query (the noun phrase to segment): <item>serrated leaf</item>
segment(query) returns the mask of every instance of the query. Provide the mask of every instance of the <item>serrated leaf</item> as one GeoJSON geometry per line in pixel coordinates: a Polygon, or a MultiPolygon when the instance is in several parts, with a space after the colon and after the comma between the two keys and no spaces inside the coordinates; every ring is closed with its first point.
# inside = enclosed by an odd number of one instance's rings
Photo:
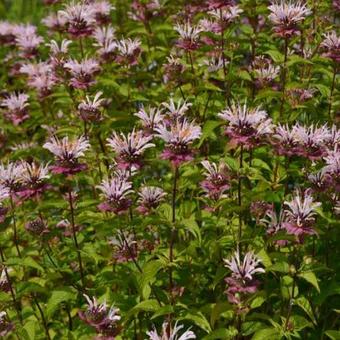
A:
{"type": "Polygon", "coordinates": [[[309,271],[305,272],[303,272],[298,274],[298,277],[300,277],[304,279],[315,287],[318,292],[320,293],[320,290],[317,279],[314,273],[315,272],[309,271]]]}
{"type": "Polygon", "coordinates": [[[179,318],[179,320],[189,320],[193,322],[199,327],[208,333],[209,333],[212,331],[209,323],[205,316],[200,312],[196,313],[189,313],[185,314],[185,316],[179,318]]]}
{"type": "Polygon", "coordinates": [[[58,308],[61,303],[70,301],[74,301],[76,298],[76,293],[75,293],[70,289],[66,288],[62,290],[56,290],[52,292],[52,294],[47,303],[46,312],[47,317],[51,317],[58,308]]]}
{"type": "Polygon", "coordinates": [[[313,322],[315,324],[317,324],[312,308],[309,302],[305,297],[302,296],[294,300],[294,303],[298,306],[303,309],[313,322]]]}

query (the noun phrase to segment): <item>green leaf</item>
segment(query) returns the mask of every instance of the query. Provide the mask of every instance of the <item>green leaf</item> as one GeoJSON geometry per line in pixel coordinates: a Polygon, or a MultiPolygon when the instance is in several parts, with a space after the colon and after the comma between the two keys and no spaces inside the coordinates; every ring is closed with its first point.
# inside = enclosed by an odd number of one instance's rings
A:
{"type": "Polygon", "coordinates": [[[36,269],[40,271],[44,271],[43,267],[42,267],[31,257],[26,257],[24,258],[11,258],[6,261],[7,265],[9,266],[13,266],[17,265],[25,267],[30,267],[36,269]]]}
{"type": "Polygon", "coordinates": [[[226,340],[231,339],[235,339],[235,338],[237,334],[237,330],[235,329],[231,329],[221,328],[216,330],[215,330],[210,334],[204,337],[203,340],[212,340],[216,339],[220,340],[221,339],[226,340]]]}
{"type": "MultiPolygon", "coordinates": [[[[159,260],[155,260],[149,262],[145,264],[143,268],[143,272],[141,275],[139,283],[143,298],[147,300],[149,296],[147,296],[145,288],[149,288],[149,285],[154,279],[156,279],[157,272],[161,269],[163,265],[161,261],[159,260]]],[[[151,290],[147,289],[148,293],[151,290]]]]}
{"type": "Polygon", "coordinates": [[[305,297],[302,296],[294,300],[295,304],[301,308],[303,309],[313,322],[315,324],[317,324],[312,308],[309,302],[305,297]]]}
{"type": "Polygon", "coordinates": [[[336,330],[327,330],[325,333],[330,339],[335,340],[340,340],[340,331],[336,330]]]}
{"type": "Polygon", "coordinates": [[[148,300],[146,300],[139,303],[134,307],[131,309],[127,315],[127,318],[132,317],[130,316],[136,315],[140,312],[142,311],[147,312],[156,312],[160,307],[157,301],[158,300],[152,299],[148,300]]]}
{"type": "Polygon", "coordinates": [[[26,334],[27,338],[27,339],[31,340],[35,340],[36,338],[36,325],[37,325],[36,321],[32,320],[31,320],[26,323],[25,324],[23,328],[26,334]]]}
{"type": "Polygon", "coordinates": [[[179,318],[178,320],[189,320],[193,322],[199,327],[208,333],[209,333],[212,331],[209,323],[205,316],[200,312],[196,312],[198,313],[189,313],[185,314],[185,316],[179,318]]]}
{"type": "Polygon", "coordinates": [[[215,324],[218,320],[222,313],[233,308],[232,307],[228,302],[219,302],[214,305],[214,306],[211,313],[210,320],[211,325],[213,328],[215,324]]]}
{"type": "Polygon", "coordinates": [[[317,279],[314,273],[315,272],[309,271],[305,272],[303,272],[299,274],[298,273],[298,277],[300,277],[304,279],[315,287],[318,292],[320,293],[320,290],[317,279]]]}
{"type": "Polygon", "coordinates": [[[262,329],[256,332],[252,338],[252,340],[274,340],[281,339],[280,335],[278,330],[274,328],[264,328],[266,329],[262,329]]]}
{"type": "Polygon", "coordinates": [[[76,293],[71,290],[72,289],[66,288],[62,290],[57,290],[53,291],[53,292],[47,303],[46,312],[47,317],[51,317],[58,308],[62,302],[74,301],[76,298],[76,293]]]}
{"type": "Polygon", "coordinates": [[[155,312],[151,318],[151,320],[153,320],[158,317],[160,316],[167,315],[174,312],[173,306],[169,305],[168,305],[160,307],[156,312],[155,312]]]}
{"type": "Polygon", "coordinates": [[[268,270],[271,271],[284,273],[288,273],[289,271],[289,264],[286,262],[280,261],[282,262],[278,262],[269,267],[268,270]]]}

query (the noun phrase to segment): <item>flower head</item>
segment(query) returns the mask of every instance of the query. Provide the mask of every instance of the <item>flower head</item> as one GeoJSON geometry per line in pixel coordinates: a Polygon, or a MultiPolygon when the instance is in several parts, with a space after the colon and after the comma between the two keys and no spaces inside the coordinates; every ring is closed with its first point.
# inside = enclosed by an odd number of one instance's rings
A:
{"type": "Polygon", "coordinates": [[[70,140],[68,136],[65,137],[61,140],[54,136],[47,142],[42,146],[48,150],[55,155],[57,160],[56,165],[52,167],[52,172],[57,173],[62,173],[66,175],[74,174],[85,169],[86,169],[86,164],[81,164],[78,162],[78,158],[84,156],[84,152],[89,149],[90,145],[88,140],[84,137],[77,138],[70,140]]]}
{"type": "Polygon", "coordinates": [[[99,205],[98,208],[103,211],[109,211],[119,215],[124,213],[128,210],[132,203],[131,199],[128,196],[133,192],[132,188],[132,184],[125,178],[119,177],[115,177],[109,180],[104,180],[98,187],[102,192],[105,199],[105,202],[99,205]]]}
{"type": "Polygon", "coordinates": [[[138,39],[133,39],[127,38],[129,39],[124,39],[118,40],[115,42],[116,54],[115,61],[120,64],[127,65],[129,66],[136,65],[138,61],[138,57],[140,56],[141,52],[141,41],[138,39]]]}
{"type": "Polygon", "coordinates": [[[24,170],[21,163],[8,163],[7,165],[1,164],[0,165],[0,185],[2,185],[2,187],[7,188],[11,193],[19,190],[21,186],[21,182],[22,174],[24,170]]]}
{"type": "Polygon", "coordinates": [[[262,56],[258,57],[257,56],[251,66],[251,71],[253,78],[254,78],[256,87],[261,88],[262,88],[273,83],[274,79],[277,78],[280,73],[280,68],[279,66],[275,66],[273,65],[271,60],[262,56]]]}
{"type": "Polygon", "coordinates": [[[238,249],[230,260],[224,260],[225,264],[231,271],[231,277],[226,278],[225,280],[228,285],[227,293],[229,301],[232,303],[239,304],[242,302],[242,298],[244,294],[254,293],[257,289],[259,283],[253,276],[258,273],[264,273],[265,271],[263,268],[259,267],[260,259],[251,252],[246,253],[242,262],[241,261],[238,249]]]}
{"type": "Polygon", "coordinates": [[[184,119],[185,115],[192,105],[191,103],[187,103],[186,101],[182,102],[182,100],[178,100],[177,105],[172,98],[171,98],[169,103],[165,102],[162,103],[162,105],[165,109],[165,113],[164,113],[166,117],[169,121],[170,123],[175,122],[178,120],[180,120],[184,119]]]}
{"type": "Polygon", "coordinates": [[[136,131],[134,130],[126,136],[122,133],[119,134],[114,131],[112,135],[108,140],[108,146],[110,146],[116,154],[116,158],[118,165],[118,167],[126,169],[134,167],[137,168],[141,167],[142,156],[145,150],[155,146],[154,144],[149,142],[152,140],[152,136],[145,136],[142,131],[136,131]]]}
{"type": "Polygon", "coordinates": [[[208,196],[210,198],[216,201],[223,197],[225,191],[230,188],[230,178],[228,166],[225,163],[221,162],[217,164],[206,160],[201,162],[206,171],[204,172],[205,180],[201,182],[201,186],[208,196]]]}
{"type": "Polygon", "coordinates": [[[181,163],[192,160],[192,153],[190,149],[190,146],[193,141],[200,138],[201,134],[201,128],[193,123],[189,122],[185,119],[178,120],[169,127],[162,125],[156,128],[157,136],[164,140],[166,144],[166,148],[162,154],[163,158],[171,161],[174,166],[178,167],[181,163]]]}
{"type": "Polygon", "coordinates": [[[101,304],[97,301],[95,297],[91,298],[85,294],[83,294],[86,300],[88,305],[86,311],[79,313],[80,318],[88,324],[95,328],[98,333],[108,337],[108,338],[113,339],[120,332],[120,328],[117,323],[121,318],[119,314],[119,309],[112,306],[109,308],[105,301],[101,304]]]}
{"type": "Polygon", "coordinates": [[[2,100],[1,104],[0,105],[5,108],[4,112],[4,116],[9,120],[15,125],[17,125],[21,123],[26,120],[29,116],[28,113],[27,108],[29,105],[28,101],[29,97],[27,94],[22,93],[18,94],[14,93],[11,93],[6,99],[2,100]]]}
{"type": "Polygon", "coordinates": [[[115,52],[117,46],[115,38],[115,32],[114,28],[110,25],[109,26],[103,27],[97,27],[93,35],[93,36],[95,40],[94,46],[98,48],[97,52],[103,61],[109,61],[113,60],[116,54],[115,52]]]}
{"type": "Polygon", "coordinates": [[[163,118],[162,110],[157,108],[152,108],[150,107],[147,111],[143,106],[138,112],[134,114],[137,117],[141,120],[141,123],[146,134],[148,134],[148,135],[153,133],[155,128],[162,122],[164,117],[163,118]]]}
{"type": "Polygon", "coordinates": [[[10,331],[14,329],[14,325],[8,320],[7,314],[5,311],[1,311],[3,312],[0,312],[0,335],[1,337],[5,337],[10,331]]]}
{"type": "Polygon", "coordinates": [[[78,89],[88,89],[91,85],[95,84],[94,76],[100,71],[100,67],[98,61],[92,58],[88,59],[84,59],[79,62],[79,61],[71,59],[64,64],[64,68],[68,70],[71,74],[70,85],[78,89]]]}
{"type": "Polygon", "coordinates": [[[190,51],[196,50],[199,46],[200,34],[203,30],[203,28],[199,26],[193,26],[188,22],[184,24],[179,24],[175,25],[174,29],[179,33],[180,37],[179,41],[178,39],[177,45],[181,48],[185,50],[190,51]]]}
{"type": "Polygon", "coordinates": [[[147,334],[149,338],[149,340],[183,340],[196,339],[196,336],[190,329],[186,331],[180,336],[179,333],[184,327],[183,325],[178,325],[176,321],[176,323],[173,329],[171,328],[167,322],[164,322],[162,326],[162,331],[161,335],[159,335],[156,329],[147,332],[147,334]]]}
{"type": "Polygon", "coordinates": [[[57,32],[61,32],[65,31],[66,27],[67,19],[62,13],[58,12],[56,13],[52,13],[42,19],[42,22],[49,30],[57,32]]]}
{"type": "Polygon", "coordinates": [[[321,44],[321,47],[324,48],[325,52],[325,56],[333,60],[334,62],[339,63],[340,61],[340,37],[336,35],[338,34],[334,31],[331,32],[324,35],[324,39],[321,44]]]}
{"type": "Polygon", "coordinates": [[[166,195],[166,193],[161,188],[152,186],[146,186],[142,187],[138,194],[139,196],[139,200],[138,198],[139,207],[136,209],[141,213],[146,215],[148,214],[159,205],[166,195]]]}
{"type": "Polygon", "coordinates": [[[99,121],[101,118],[101,109],[105,100],[104,98],[100,98],[102,94],[102,92],[97,92],[93,99],[90,99],[89,95],[85,97],[87,98],[81,102],[78,106],[78,108],[79,114],[82,120],[87,121],[93,122],[94,121],[99,121]]]}
{"type": "Polygon", "coordinates": [[[271,12],[269,16],[270,21],[274,24],[274,30],[278,36],[285,37],[290,37],[298,33],[298,24],[305,19],[305,17],[311,14],[310,8],[309,10],[306,5],[300,1],[294,2],[291,1],[287,2],[284,0],[279,1],[281,2],[272,3],[268,8],[271,12]]]}
{"type": "Polygon", "coordinates": [[[93,7],[87,4],[82,2],[76,3],[72,2],[66,6],[64,10],[59,11],[58,14],[62,17],[65,22],[67,28],[67,32],[74,38],[77,38],[91,35],[93,33],[96,22],[95,12],[93,7]]]}
{"type": "Polygon", "coordinates": [[[315,209],[322,204],[319,202],[315,202],[309,190],[307,190],[302,193],[300,191],[296,191],[295,195],[291,201],[285,201],[284,203],[287,208],[284,211],[287,216],[287,222],[285,223],[285,227],[288,233],[302,237],[306,234],[314,234],[316,233],[313,228],[313,225],[315,221],[315,216],[316,214],[315,209]]]}
{"type": "Polygon", "coordinates": [[[18,25],[15,31],[16,38],[15,41],[18,48],[21,52],[22,57],[26,58],[30,58],[36,56],[38,52],[38,46],[43,42],[43,38],[37,35],[36,32],[36,27],[31,25],[18,25]]]}
{"type": "Polygon", "coordinates": [[[272,132],[273,128],[272,120],[268,116],[266,112],[258,107],[253,109],[248,108],[245,103],[242,107],[239,103],[237,104],[233,103],[230,107],[220,113],[219,116],[224,120],[228,122],[228,126],[225,133],[231,138],[231,145],[242,145],[248,148],[254,147],[262,142],[264,138],[272,132]]]}

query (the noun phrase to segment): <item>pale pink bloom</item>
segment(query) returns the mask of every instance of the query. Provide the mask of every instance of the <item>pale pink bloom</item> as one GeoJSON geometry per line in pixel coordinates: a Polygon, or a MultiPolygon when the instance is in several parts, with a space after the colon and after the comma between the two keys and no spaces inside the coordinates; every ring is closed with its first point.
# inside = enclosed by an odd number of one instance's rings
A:
{"type": "Polygon", "coordinates": [[[149,338],[149,340],[183,340],[196,339],[196,336],[190,329],[186,330],[181,336],[179,333],[184,327],[183,325],[179,325],[176,321],[174,328],[169,327],[169,324],[165,321],[162,326],[162,333],[159,335],[156,329],[147,332],[147,334],[149,338]]]}
{"type": "MultiPolygon", "coordinates": [[[[1,268],[0,285],[0,291],[8,293],[11,289],[11,284],[10,280],[8,280],[9,273],[13,271],[12,268],[9,268],[4,265],[3,264],[0,268],[1,268]]],[[[3,209],[0,204],[0,210],[3,209]]]]}
{"type": "Polygon", "coordinates": [[[8,187],[6,187],[1,184],[0,185],[0,203],[6,199],[10,196],[10,192],[8,187]]]}
{"type": "Polygon", "coordinates": [[[13,24],[7,21],[0,21],[0,42],[6,45],[14,45],[15,43],[15,37],[16,37],[15,33],[17,26],[16,24],[13,24]]]}
{"type": "Polygon", "coordinates": [[[203,32],[221,33],[221,25],[217,22],[211,19],[203,18],[199,20],[199,26],[201,27],[203,32]]]}
{"type": "Polygon", "coordinates": [[[230,178],[228,166],[224,162],[220,161],[219,164],[205,160],[201,162],[201,163],[205,169],[204,175],[206,179],[200,183],[202,188],[208,196],[212,199],[217,201],[219,199],[225,196],[224,192],[230,188],[230,178]]]}
{"type": "Polygon", "coordinates": [[[255,256],[253,252],[248,252],[244,257],[243,261],[241,261],[238,249],[234,254],[234,256],[229,260],[224,259],[225,266],[230,269],[234,278],[242,280],[252,280],[254,275],[258,273],[265,273],[265,269],[258,267],[261,261],[257,256],[255,256]]]}
{"type": "Polygon", "coordinates": [[[21,163],[9,163],[6,165],[0,163],[0,185],[8,189],[11,193],[17,191],[21,186],[21,182],[22,174],[24,170],[21,163]]]}
{"type": "Polygon", "coordinates": [[[37,55],[39,45],[44,41],[42,37],[38,36],[36,33],[36,27],[31,25],[19,25],[15,31],[16,39],[16,44],[18,48],[22,53],[21,52],[22,57],[26,58],[30,58],[36,55],[37,55]]]}
{"type": "Polygon", "coordinates": [[[101,118],[101,109],[105,100],[104,98],[100,98],[103,93],[98,91],[92,100],[89,96],[86,96],[86,99],[81,102],[78,106],[78,109],[80,117],[85,121],[99,121],[101,118]]]}
{"type": "Polygon", "coordinates": [[[300,152],[299,151],[298,143],[295,129],[291,128],[287,125],[280,125],[279,123],[279,125],[275,127],[275,129],[274,133],[272,137],[272,143],[277,153],[281,155],[290,156],[296,155],[300,152]]]}
{"type": "Polygon", "coordinates": [[[295,2],[283,0],[279,2],[273,2],[268,8],[271,12],[268,18],[272,22],[274,26],[274,30],[279,36],[284,37],[290,37],[298,33],[298,24],[305,19],[305,17],[311,14],[311,10],[307,8],[306,4],[300,1],[295,2]]]}
{"type": "Polygon", "coordinates": [[[200,37],[200,33],[203,32],[203,28],[199,26],[193,26],[188,22],[184,24],[176,24],[174,27],[175,31],[179,32],[180,38],[177,43],[177,45],[185,50],[191,51],[196,50],[199,46],[200,37]]]}
{"type": "Polygon", "coordinates": [[[340,63],[340,37],[338,36],[337,35],[335,31],[333,31],[326,34],[324,34],[324,39],[321,44],[321,45],[325,50],[325,56],[333,60],[338,63],[339,61],[340,63]]]}
{"type": "Polygon", "coordinates": [[[138,112],[133,115],[137,117],[141,120],[142,125],[144,129],[147,134],[152,134],[154,131],[155,127],[156,127],[162,122],[164,118],[162,114],[162,110],[157,108],[154,108],[150,107],[147,111],[143,106],[138,112]]]}
{"type": "Polygon", "coordinates": [[[21,143],[15,143],[14,145],[10,146],[10,149],[13,151],[26,150],[26,151],[31,148],[37,147],[37,143],[33,142],[25,142],[21,143]]]}
{"type": "Polygon", "coordinates": [[[126,212],[132,204],[132,200],[128,196],[133,192],[132,188],[132,184],[124,178],[119,177],[115,177],[109,180],[105,180],[97,187],[101,190],[106,201],[98,206],[99,209],[106,212],[113,212],[118,215],[126,212]]]}
{"type": "Polygon", "coordinates": [[[295,193],[295,195],[291,201],[285,201],[284,204],[288,207],[284,211],[287,216],[287,223],[285,223],[285,227],[288,233],[302,237],[306,234],[314,234],[316,233],[312,227],[315,221],[315,217],[316,213],[315,209],[321,205],[320,201],[315,203],[309,189],[301,193],[298,189],[295,193]]]}
{"type": "Polygon", "coordinates": [[[119,309],[112,306],[109,308],[105,301],[101,304],[97,301],[95,297],[91,298],[84,293],[83,295],[87,301],[88,306],[86,312],[79,312],[79,317],[88,324],[96,328],[97,333],[104,334],[108,338],[113,339],[118,334],[120,330],[117,324],[121,318],[119,314],[119,309]]]}
{"type": "Polygon", "coordinates": [[[159,205],[164,198],[167,194],[161,188],[152,186],[143,186],[138,193],[139,197],[138,201],[139,207],[136,209],[141,213],[146,215],[148,214],[159,205]]]}
{"type": "Polygon", "coordinates": [[[52,13],[50,14],[46,17],[42,19],[42,23],[49,29],[52,31],[61,32],[62,32],[66,29],[66,25],[67,21],[66,17],[60,14],[62,13],[58,12],[56,13],[52,13]]]}
{"type": "Polygon", "coordinates": [[[340,129],[338,129],[336,125],[332,125],[330,132],[330,136],[327,142],[327,147],[330,149],[334,149],[338,147],[340,147],[340,129]]]}
{"type": "Polygon", "coordinates": [[[94,76],[100,71],[100,67],[98,61],[92,58],[84,59],[79,62],[79,61],[71,59],[64,64],[64,68],[68,70],[72,76],[70,80],[70,85],[78,89],[88,89],[91,85],[95,84],[94,76]]]}
{"type": "Polygon", "coordinates": [[[340,152],[337,147],[332,151],[331,150],[325,158],[324,156],[325,162],[326,160],[326,165],[323,169],[327,174],[330,178],[329,184],[329,188],[335,191],[336,192],[340,192],[340,152]]]}
{"type": "Polygon", "coordinates": [[[115,56],[116,47],[115,32],[114,28],[110,25],[109,26],[103,27],[97,27],[93,35],[93,36],[96,41],[93,45],[96,47],[98,47],[97,52],[102,59],[107,60],[113,60],[115,56]]]}
{"type": "Polygon", "coordinates": [[[125,39],[117,40],[115,44],[116,46],[116,54],[115,61],[120,64],[129,65],[135,65],[137,64],[137,60],[139,56],[141,53],[141,41],[138,39],[133,39],[127,38],[129,39],[125,39]]]}
{"type": "Polygon", "coordinates": [[[51,64],[55,67],[63,67],[65,61],[68,56],[68,48],[72,41],[65,39],[63,39],[59,45],[55,40],[51,40],[51,41],[45,45],[50,48],[50,56],[51,64]]]}
{"type": "Polygon", "coordinates": [[[277,78],[280,73],[280,68],[279,66],[275,66],[273,65],[271,60],[263,56],[257,56],[251,66],[251,70],[252,74],[255,79],[255,83],[258,88],[261,88],[267,85],[271,85],[275,78],[277,78]]]}
{"type": "Polygon", "coordinates": [[[84,154],[90,147],[89,141],[83,136],[70,140],[68,136],[65,137],[61,140],[54,136],[47,142],[42,147],[48,150],[55,155],[57,162],[56,166],[52,166],[52,172],[57,173],[62,173],[66,175],[70,175],[86,169],[86,164],[80,164],[77,159],[86,155],[84,154]]]}
{"type": "Polygon", "coordinates": [[[158,137],[165,141],[166,147],[162,154],[162,157],[171,161],[174,166],[177,167],[184,162],[189,161],[193,159],[192,152],[190,148],[190,144],[195,140],[200,138],[201,134],[201,128],[193,123],[189,122],[185,119],[178,120],[169,127],[162,124],[155,128],[158,137]]]}
{"type": "Polygon", "coordinates": [[[22,65],[20,69],[20,73],[28,75],[28,86],[36,90],[40,97],[45,97],[51,93],[53,87],[57,84],[58,80],[55,74],[54,75],[53,65],[49,63],[45,62],[40,62],[35,64],[31,63],[22,65]]]}
{"type": "Polygon", "coordinates": [[[236,20],[243,11],[238,5],[232,5],[234,6],[230,6],[220,9],[216,9],[208,12],[208,14],[216,20],[217,20],[219,26],[219,30],[217,31],[221,31],[223,30],[234,21],[236,20]]]}
{"type": "Polygon", "coordinates": [[[325,156],[326,152],[326,144],[331,136],[330,131],[326,124],[322,126],[312,125],[306,127],[296,124],[293,128],[296,141],[299,145],[299,154],[312,160],[317,160],[325,156]]]}
{"type": "Polygon", "coordinates": [[[114,249],[113,257],[116,263],[124,263],[136,259],[138,255],[138,245],[136,240],[135,239],[135,235],[127,232],[122,232],[123,236],[119,234],[115,237],[110,237],[108,242],[114,249]]]}
{"type": "Polygon", "coordinates": [[[73,38],[77,38],[91,35],[94,30],[96,22],[96,14],[92,6],[81,2],[77,3],[73,2],[67,5],[66,5],[64,10],[59,11],[58,13],[66,22],[67,31],[73,38]]]}
{"type": "Polygon", "coordinates": [[[225,64],[226,66],[229,62],[222,59],[224,58],[220,56],[218,57],[214,57],[203,61],[204,65],[208,66],[208,72],[216,72],[220,70],[221,68],[222,70],[225,64]]]}
{"type": "Polygon", "coordinates": [[[1,101],[0,106],[4,107],[4,116],[9,120],[11,120],[14,125],[17,125],[21,123],[29,117],[27,108],[29,105],[28,101],[29,97],[27,94],[21,93],[20,94],[12,93],[5,99],[1,101]]]}
{"type": "Polygon", "coordinates": [[[8,333],[14,329],[14,324],[10,322],[6,312],[5,311],[1,311],[0,314],[0,337],[5,337],[8,333]]]}
{"type": "Polygon", "coordinates": [[[111,5],[109,1],[105,0],[98,0],[91,3],[89,5],[92,9],[94,13],[95,18],[98,24],[104,24],[110,22],[111,18],[110,17],[110,12],[115,9],[115,7],[111,5]]]}
{"type": "Polygon", "coordinates": [[[166,83],[170,81],[176,81],[181,82],[180,75],[184,72],[185,68],[185,67],[182,63],[180,58],[176,57],[177,56],[170,55],[170,56],[166,58],[168,62],[163,65],[164,69],[164,82],[166,83]]]}
{"type": "Polygon", "coordinates": [[[138,0],[133,0],[131,6],[132,11],[128,12],[128,15],[132,20],[139,21],[146,23],[152,19],[154,17],[160,14],[161,6],[159,2],[159,0],[150,0],[145,3],[144,1],[138,0]]]}
{"type": "Polygon", "coordinates": [[[239,250],[237,250],[232,258],[229,260],[224,259],[225,266],[231,270],[231,277],[226,277],[225,282],[227,283],[228,287],[226,292],[228,297],[229,302],[236,304],[240,304],[242,302],[243,296],[248,294],[255,293],[258,287],[259,283],[253,276],[258,273],[264,273],[265,271],[263,268],[259,267],[261,260],[251,252],[247,252],[242,262],[240,258],[239,250]]]}
{"type": "MultiPolygon", "coordinates": [[[[286,219],[287,219],[286,215],[282,209],[279,214],[279,215],[272,209],[268,209],[265,214],[264,218],[263,218],[259,221],[267,227],[266,232],[268,235],[273,236],[282,231],[286,231],[286,219]]],[[[276,240],[274,243],[279,246],[286,246],[288,242],[285,238],[284,235],[281,240],[276,240]]]]}
{"type": "Polygon", "coordinates": [[[48,187],[46,180],[50,178],[49,170],[48,165],[42,165],[44,164],[39,165],[36,163],[29,163],[23,160],[22,165],[23,171],[21,175],[21,179],[22,187],[18,193],[18,195],[24,199],[35,197],[39,197],[48,187]]]}
{"type": "Polygon", "coordinates": [[[142,156],[145,150],[155,146],[154,144],[149,142],[152,140],[152,136],[145,136],[142,131],[136,131],[134,130],[126,136],[122,133],[118,134],[119,133],[113,132],[112,137],[107,139],[108,143],[108,146],[112,148],[116,155],[116,160],[118,164],[118,167],[125,169],[132,168],[130,167],[140,168],[142,164],[142,156]]]}
{"type": "Polygon", "coordinates": [[[175,121],[184,119],[186,113],[190,108],[193,105],[190,103],[185,102],[187,101],[182,102],[181,98],[176,104],[172,98],[171,98],[169,103],[165,102],[162,103],[162,106],[166,109],[165,114],[171,123],[172,122],[177,122],[175,121]]]}
{"type": "Polygon", "coordinates": [[[210,9],[217,9],[232,6],[234,5],[234,1],[232,0],[206,0],[205,3],[209,10],[210,9]]]}
{"type": "Polygon", "coordinates": [[[238,103],[232,103],[232,105],[217,115],[228,123],[228,127],[226,129],[226,133],[231,139],[231,145],[242,145],[248,148],[254,147],[262,142],[264,138],[271,134],[273,130],[273,126],[271,118],[269,118],[266,112],[259,107],[255,108],[248,108],[246,104],[242,105],[238,103]]]}
{"type": "MultiPolygon", "coordinates": [[[[332,187],[332,173],[329,168],[328,170],[326,166],[316,173],[308,175],[308,179],[311,183],[313,187],[313,189],[322,192],[327,190],[332,187]]],[[[340,161],[339,164],[340,166],[340,161]]]]}
{"type": "Polygon", "coordinates": [[[293,107],[297,107],[302,104],[306,101],[312,98],[313,98],[313,96],[316,91],[315,89],[307,89],[297,88],[294,88],[287,90],[288,99],[293,107]]]}
{"type": "Polygon", "coordinates": [[[33,235],[40,237],[45,235],[43,234],[48,234],[50,231],[47,224],[44,220],[39,217],[39,218],[36,219],[28,222],[24,226],[27,231],[33,235]]]}

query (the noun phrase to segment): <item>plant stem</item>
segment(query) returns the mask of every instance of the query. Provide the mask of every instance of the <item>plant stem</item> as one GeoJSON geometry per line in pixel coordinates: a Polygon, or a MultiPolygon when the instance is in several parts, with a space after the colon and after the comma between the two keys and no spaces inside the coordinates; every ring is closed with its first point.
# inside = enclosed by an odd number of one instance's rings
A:
{"type": "Polygon", "coordinates": [[[285,325],[284,327],[285,331],[287,331],[289,324],[289,322],[292,310],[294,295],[295,287],[295,283],[296,279],[294,274],[293,279],[292,293],[289,302],[289,304],[287,314],[285,325]]]}
{"type": "Polygon", "coordinates": [[[82,38],[79,38],[79,44],[82,60],[84,57],[84,51],[83,42],[82,38]]]}
{"type": "Polygon", "coordinates": [[[20,311],[20,304],[16,299],[15,294],[10,277],[8,272],[7,267],[5,264],[5,259],[3,251],[1,245],[0,248],[0,254],[1,260],[3,267],[3,269],[5,273],[6,279],[8,283],[10,290],[10,291],[14,306],[16,310],[18,318],[21,324],[23,323],[22,317],[20,311]]]}
{"type": "Polygon", "coordinates": [[[172,305],[174,303],[173,298],[173,290],[174,286],[173,277],[173,273],[172,266],[174,254],[173,253],[174,244],[176,231],[175,225],[176,219],[176,203],[177,185],[179,174],[179,170],[177,166],[176,165],[174,172],[173,186],[172,197],[172,225],[170,237],[169,250],[169,261],[170,265],[169,270],[169,291],[171,302],[172,305]]]}
{"type": "Polygon", "coordinates": [[[329,100],[329,104],[328,111],[329,118],[331,118],[332,105],[334,90],[335,90],[336,78],[337,72],[337,68],[336,64],[334,64],[333,71],[332,83],[331,88],[329,100]]]}
{"type": "Polygon", "coordinates": [[[41,316],[42,321],[46,336],[48,340],[51,340],[51,338],[49,334],[48,326],[46,320],[46,319],[40,305],[38,301],[35,297],[36,296],[32,295],[33,300],[37,307],[41,316]]]}
{"type": "Polygon", "coordinates": [[[72,232],[74,243],[76,247],[78,259],[79,268],[80,272],[82,285],[83,289],[85,289],[85,285],[83,268],[81,255],[79,245],[77,240],[75,224],[74,213],[73,201],[72,197],[71,188],[68,193],[69,203],[71,216],[71,220],[72,232]]]}
{"type": "MultiPolygon", "coordinates": [[[[126,246],[128,250],[130,256],[136,267],[141,274],[144,272],[136,260],[131,248],[126,239],[124,234],[122,230],[120,228],[120,232],[122,239],[126,246]]],[[[149,284],[149,286],[157,301],[160,307],[161,306],[162,306],[161,302],[156,292],[151,284],[149,284]]]]}
{"type": "Polygon", "coordinates": [[[288,44],[289,42],[288,37],[285,37],[284,44],[284,59],[282,73],[282,77],[281,81],[282,85],[282,96],[281,101],[280,112],[279,117],[281,118],[282,117],[285,99],[286,87],[287,69],[288,50],[288,44]]]}
{"type": "MultiPolygon", "coordinates": [[[[241,174],[239,174],[238,185],[238,204],[241,211],[242,201],[242,179],[241,174]]],[[[238,239],[238,243],[240,243],[242,235],[242,215],[240,210],[239,215],[239,222],[238,239]]],[[[241,170],[243,167],[243,145],[241,145],[240,154],[239,166],[241,170]]]]}
{"type": "Polygon", "coordinates": [[[10,202],[12,215],[13,223],[13,230],[14,234],[13,237],[13,241],[15,245],[17,252],[18,256],[21,257],[21,254],[18,243],[17,230],[16,219],[15,212],[15,208],[12,195],[10,195],[10,202]]]}

